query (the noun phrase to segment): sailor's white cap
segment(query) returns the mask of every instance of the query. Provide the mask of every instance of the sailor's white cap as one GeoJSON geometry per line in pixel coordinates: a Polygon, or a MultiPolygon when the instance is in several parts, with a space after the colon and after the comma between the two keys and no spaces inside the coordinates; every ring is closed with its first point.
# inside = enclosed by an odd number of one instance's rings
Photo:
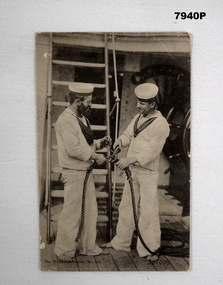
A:
{"type": "Polygon", "coordinates": [[[94,89],[94,85],[93,85],[89,83],[75,82],[73,82],[69,84],[69,89],[70,91],[75,93],[82,94],[87,95],[85,94],[90,94],[92,93],[94,89]]]}
{"type": "Polygon", "coordinates": [[[137,97],[140,100],[146,101],[150,99],[155,97],[158,93],[159,89],[158,89],[157,85],[156,85],[152,83],[145,83],[138,85],[134,90],[137,97]]]}

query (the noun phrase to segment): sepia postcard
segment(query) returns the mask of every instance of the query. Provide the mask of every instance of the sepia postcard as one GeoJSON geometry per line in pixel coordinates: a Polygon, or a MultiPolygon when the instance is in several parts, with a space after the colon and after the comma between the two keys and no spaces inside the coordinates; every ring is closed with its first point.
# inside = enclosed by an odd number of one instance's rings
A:
{"type": "Polygon", "coordinates": [[[35,37],[36,53],[37,118],[38,128],[39,222],[40,267],[42,271],[185,271],[190,270],[190,138],[191,116],[191,50],[190,35],[184,32],[86,33],[57,33],[37,33],[35,37]]]}

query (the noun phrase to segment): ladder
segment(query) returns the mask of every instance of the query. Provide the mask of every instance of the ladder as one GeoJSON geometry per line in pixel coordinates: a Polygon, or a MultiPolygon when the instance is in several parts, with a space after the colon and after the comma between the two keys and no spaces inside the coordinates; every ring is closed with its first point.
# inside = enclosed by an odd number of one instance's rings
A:
{"type": "MultiPolygon", "coordinates": [[[[103,62],[82,61],[62,59],[55,59],[54,56],[56,47],[57,47],[52,34],[50,34],[50,52],[49,57],[48,80],[47,107],[47,128],[46,163],[45,203],[47,210],[47,243],[51,243],[51,213],[53,201],[54,198],[64,198],[63,184],[61,178],[62,168],[55,164],[55,160],[57,164],[57,145],[56,145],[54,125],[58,115],[70,104],[65,100],[61,100],[61,96],[58,101],[58,93],[65,93],[65,91],[61,91],[68,89],[68,84],[75,81],[80,82],[85,82],[93,84],[96,90],[100,90],[100,93],[104,96],[103,103],[99,102],[99,103],[93,101],[92,108],[97,114],[98,110],[104,114],[104,124],[95,124],[91,125],[93,132],[99,133],[101,138],[106,135],[110,137],[110,107],[109,90],[108,45],[107,34],[101,34],[102,40],[103,62]],[[102,70],[103,76],[103,82],[101,83],[86,82],[90,79],[81,77],[77,75],[75,76],[76,69],[90,69],[93,74],[95,70],[102,70]],[[68,68],[68,72],[62,72],[62,80],[57,78],[58,73],[54,71],[59,68],[68,68]],[[70,76],[69,69],[71,72],[72,76],[70,76]],[[59,87],[59,92],[56,91],[59,87]]],[[[107,226],[107,236],[110,240],[112,236],[112,217],[111,194],[111,169],[109,161],[104,168],[93,169],[93,174],[96,181],[96,196],[98,200],[103,199],[105,200],[105,212],[98,215],[98,224],[102,224],[107,226]],[[99,180],[97,184],[97,176],[99,180]]],[[[88,52],[83,48],[76,53],[81,55],[82,60],[86,56],[88,59],[88,52]]],[[[107,156],[110,156],[110,150],[108,146],[99,151],[107,156]]],[[[74,55],[75,53],[75,46],[69,46],[69,49],[74,49],[74,55]]],[[[99,48],[95,47],[97,54],[99,48]]]]}

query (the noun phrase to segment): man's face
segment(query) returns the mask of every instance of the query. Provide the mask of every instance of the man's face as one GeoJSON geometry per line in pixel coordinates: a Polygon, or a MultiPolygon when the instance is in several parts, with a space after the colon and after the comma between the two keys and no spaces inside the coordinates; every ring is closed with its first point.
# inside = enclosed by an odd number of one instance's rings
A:
{"type": "Polygon", "coordinates": [[[85,101],[80,101],[80,104],[78,106],[78,112],[79,114],[83,114],[85,116],[89,116],[91,112],[92,99],[92,95],[88,95],[90,96],[86,96],[84,100],[85,101]]]}
{"type": "Polygon", "coordinates": [[[143,115],[143,116],[147,116],[149,113],[151,109],[151,108],[155,107],[153,106],[154,104],[152,103],[144,102],[137,99],[137,107],[139,111],[139,113],[143,115]]]}

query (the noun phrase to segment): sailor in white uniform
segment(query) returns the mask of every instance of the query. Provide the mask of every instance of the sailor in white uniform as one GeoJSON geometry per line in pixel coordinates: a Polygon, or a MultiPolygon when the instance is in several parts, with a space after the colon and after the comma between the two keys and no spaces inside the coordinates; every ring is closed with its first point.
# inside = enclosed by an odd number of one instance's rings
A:
{"type": "MultiPolygon", "coordinates": [[[[145,83],[135,87],[135,93],[137,97],[137,106],[139,113],[133,119],[125,131],[114,143],[114,149],[118,146],[121,148],[128,147],[127,157],[120,159],[117,165],[122,170],[129,166],[132,173],[133,183],[136,202],[140,233],[147,246],[153,251],[157,250],[160,246],[161,240],[161,234],[159,216],[159,211],[157,193],[159,162],[159,156],[166,140],[169,134],[169,127],[166,120],[156,108],[156,96],[158,93],[158,88],[155,84],[149,83],[145,83]]],[[[130,248],[133,232],[135,228],[134,222],[129,182],[126,181],[121,202],[119,208],[119,217],[116,232],[116,236],[104,247],[112,247],[116,250],[130,251],[130,248]]],[[[148,261],[154,258],[144,247],[138,237],[137,242],[137,250],[140,257],[147,257],[148,261]]]]}
{"type": "Polygon", "coordinates": [[[90,110],[93,90],[94,86],[90,84],[82,83],[71,83],[69,86],[69,98],[70,106],[61,114],[56,122],[55,126],[58,149],[58,154],[59,166],[63,168],[62,175],[64,183],[64,203],[62,211],[59,217],[55,248],[55,252],[60,260],[69,261],[74,257],[77,248],[79,248],[79,253],[85,255],[98,255],[104,252],[96,243],[97,206],[95,189],[92,171],[89,177],[86,190],[86,197],[84,226],[79,245],[75,241],[79,228],[81,216],[81,209],[83,188],[83,184],[87,169],[94,161],[100,165],[106,161],[104,155],[95,153],[96,149],[100,149],[106,144],[111,144],[111,139],[107,137],[94,141],[92,132],[89,121],[84,115],[90,110]]]}

